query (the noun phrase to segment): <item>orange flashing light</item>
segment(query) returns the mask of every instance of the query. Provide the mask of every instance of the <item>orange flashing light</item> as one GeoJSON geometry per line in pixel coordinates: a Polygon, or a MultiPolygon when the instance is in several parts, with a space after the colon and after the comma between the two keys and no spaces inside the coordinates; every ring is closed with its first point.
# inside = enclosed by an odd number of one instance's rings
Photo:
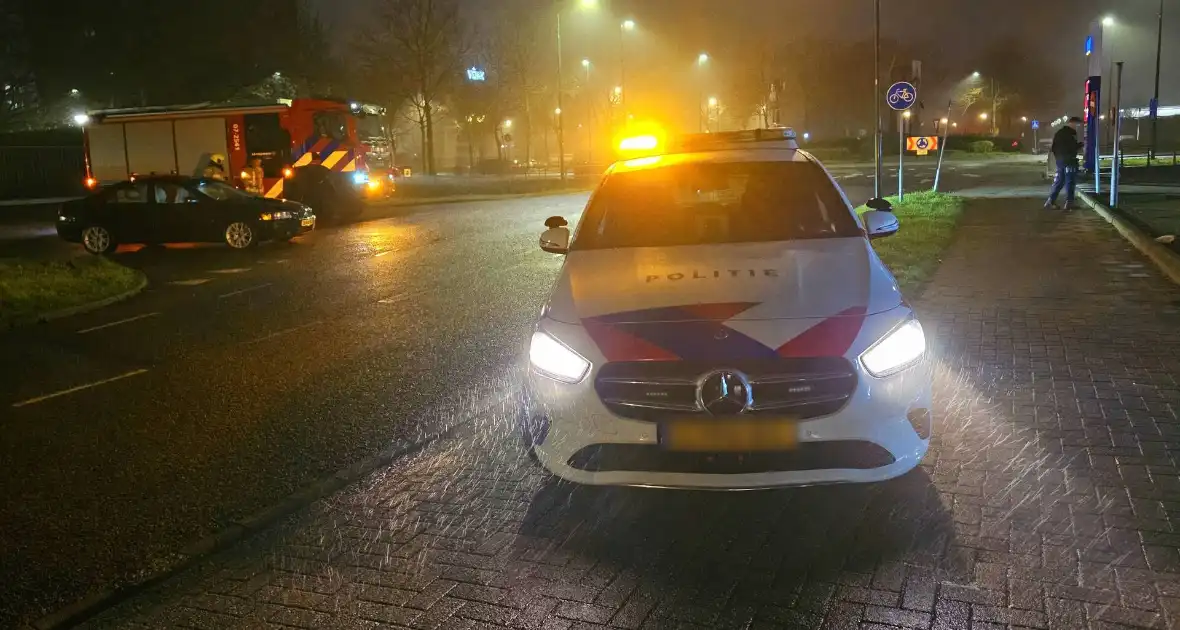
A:
{"type": "Polygon", "coordinates": [[[289,167],[284,167],[282,172],[285,179],[289,179],[293,177],[294,173],[293,169],[289,167]]]}
{"type": "Polygon", "coordinates": [[[86,188],[92,190],[96,188],[98,184],[98,180],[93,177],[87,177],[84,181],[86,188]]]}

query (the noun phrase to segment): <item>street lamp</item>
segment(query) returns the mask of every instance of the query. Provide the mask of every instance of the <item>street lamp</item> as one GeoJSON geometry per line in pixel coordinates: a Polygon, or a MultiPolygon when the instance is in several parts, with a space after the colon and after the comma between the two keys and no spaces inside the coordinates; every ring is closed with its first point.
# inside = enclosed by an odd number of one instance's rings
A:
{"type": "Polygon", "coordinates": [[[1107,15],[1102,18],[1101,23],[1104,27],[1114,26],[1115,20],[1113,16],[1107,15]]]}
{"type": "MultiPolygon", "coordinates": [[[[561,30],[561,6],[557,4],[556,19],[557,78],[556,86],[557,100],[556,111],[559,115],[562,106],[562,60],[563,56],[561,30]]],[[[566,177],[565,166],[564,135],[563,119],[558,115],[558,123],[557,134],[559,153],[559,159],[560,179],[564,181],[566,177]]],[[[584,9],[593,9],[597,7],[597,0],[581,0],[579,6],[584,9]]]]}
{"type": "Polygon", "coordinates": [[[590,89],[590,79],[591,61],[587,58],[583,58],[581,63],[585,71],[587,101],[587,105],[589,116],[589,121],[586,126],[587,134],[587,164],[592,163],[592,150],[593,143],[592,136],[595,119],[594,104],[592,94],[594,93],[590,89]]]}
{"type": "Polygon", "coordinates": [[[85,113],[79,113],[73,114],[73,120],[76,125],[80,127],[84,126],[89,123],[90,117],[85,113]]]}
{"type": "Polygon", "coordinates": [[[704,82],[703,69],[709,60],[708,54],[703,52],[698,55],[697,61],[698,69],[702,70],[701,76],[698,77],[699,84],[697,105],[698,109],[698,132],[704,132],[705,116],[702,106],[704,99],[704,82]]]}
{"type": "Polygon", "coordinates": [[[502,125],[506,128],[511,128],[513,123],[514,122],[510,119],[506,119],[502,125]]]}
{"type": "Polygon", "coordinates": [[[1022,116],[1021,118],[1022,122],[1028,122],[1028,120],[1027,116],[1022,116]]]}
{"type": "Polygon", "coordinates": [[[981,75],[981,73],[977,71],[974,71],[971,75],[972,78],[979,78],[981,75]]]}
{"type": "Polygon", "coordinates": [[[562,114],[562,110],[559,106],[558,108],[555,108],[554,113],[555,115],[559,116],[562,114]]]}
{"type": "Polygon", "coordinates": [[[987,120],[989,116],[987,112],[984,112],[980,113],[979,118],[982,120],[987,120]]]}
{"type": "MultiPolygon", "coordinates": [[[[625,68],[625,32],[634,30],[636,26],[635,20],[627,19],[620,23],[619,52],[620,86],[625,86],[626,75],[625,68]]],[[[620,103],[625,118],[626,110],[626,106],[622,96],[622,92],[619,90],[620,99],[620,103]]]]}

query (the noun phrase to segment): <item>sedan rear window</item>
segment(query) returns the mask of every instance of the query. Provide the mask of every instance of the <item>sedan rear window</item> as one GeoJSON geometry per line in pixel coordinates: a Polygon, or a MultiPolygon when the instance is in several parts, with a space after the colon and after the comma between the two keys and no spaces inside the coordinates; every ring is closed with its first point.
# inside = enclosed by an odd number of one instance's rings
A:
{"type": "Polygon", "coordinates": [[[607,178],[592,199],[571,249],[578,250],[637,247],[654,247],[775,241],[862,236],[859,224],[826,174],[811,162],[775,162],[690,163],[614,174],[607,178]]]}

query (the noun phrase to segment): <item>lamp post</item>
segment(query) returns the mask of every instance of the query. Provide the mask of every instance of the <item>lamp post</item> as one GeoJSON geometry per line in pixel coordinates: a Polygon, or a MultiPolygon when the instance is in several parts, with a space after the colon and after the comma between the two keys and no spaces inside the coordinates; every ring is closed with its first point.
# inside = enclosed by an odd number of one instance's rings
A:
{"type": "Polygon", "coordinates": [[[1158,12],[1156,61],[1155,67],[1153,101],[1150,109],[1151,125],[1151,146],[1148,157],[1148,165],[1156,157],[1158,134],[1158,111],[1160,103],[1160,70],[1161,64],[1164,0],[1160,0],[1158,12]]]}
{"type": "MultiPolygon", "coordinates": [[[[718,103],[718,99],[715,97],[709,97],[707,102],[708,106],[706,113],[706,128],[712,131],[710,121],[713,113],[717,111],[718,103]]],[[[718,127],[719,125],[719,119],[718,121],[718,127]]]]}
{"type": "Polygon", "coordinates": [[[590,79],[591,61],[584,58],[581,63],[585,71],[587,102],[587,107],[589,111],[589,120],[587,124],[587,164],[593,163],[592,156],[592,146],[594,119],[594,111],[592,95],[592,91],[590,87],[590,79]]]}
{"type": "Polygon", "coordinates": [[[620,23],[620,41],[619,46],[620,60],[619,64],[620,70],[620,88],[622,88],[618,93],[620,97],[620,106],[622,110],[624,123],[625,124],[627,112],[625,98],[625,81],[626,77],[625,66],[625,32],[635,30],[636,23],[631,19],[627,19],[620,23]]]}
{"type": "Polygon", "coordinates": [[[697,105],[699,122],[698,127],[698,132],[704,132],[704,122],[705,114],[702,105],[704,102],[704,82],[703,69],[709,60],[709,55],[703,52],[698,55],[697,63],[698,69],[701,70],[698,80],[699,84],[697,105]]]}
{"type": "MultiPolygon", "coordinates": [[[[563,85],[562,74],[562,57],[563,59],[561,28],[562,8],[558,3],[556,9],[556,38],[557,60],[557,81],[556,85],[557,97],[557,107],[554,111],[557,115],[557,136],[559,156],[560,179],[564,181],[566,177],[565,166],[564,135],[564,125],[561,113],[563,103],[562,92],[563,85]]],[[[596,8],[598,4],[597,0],[580,0],[579,5],[586,10],[596,8]]]]}

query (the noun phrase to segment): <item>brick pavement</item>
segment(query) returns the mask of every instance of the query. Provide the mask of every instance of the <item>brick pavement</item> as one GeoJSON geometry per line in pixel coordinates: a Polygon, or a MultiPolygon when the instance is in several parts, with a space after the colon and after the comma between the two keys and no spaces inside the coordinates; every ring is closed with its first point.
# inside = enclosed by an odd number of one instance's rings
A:
{"type": "Polygon", "coordinates": [[[274,532],[217,557],[193,572],[87,624],[93,628],[476,628],[575,629],[602,628],[932,628],[936,629],[1180,627],[1180,509],[1180,471],[1175,460],[1180,430],[1180,294],[1103,221],[1089,213],[1042,213],[1034,200],[974,201],[939,273],[918,305],[938,357],[936,396],[939,411],[934,446],[920,470],[888,484],[729,494],[565,487],[549,483],[527,463],[509,432],[509,413],[488,415],[457,437],[440,443],[315,506],[274,532]]]}

